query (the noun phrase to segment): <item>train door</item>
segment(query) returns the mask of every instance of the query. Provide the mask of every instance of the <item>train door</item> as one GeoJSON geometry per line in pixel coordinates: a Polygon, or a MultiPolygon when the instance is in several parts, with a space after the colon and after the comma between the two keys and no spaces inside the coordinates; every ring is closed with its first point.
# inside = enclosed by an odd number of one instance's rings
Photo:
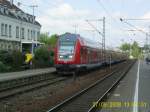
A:
{"type": "Polygon", "coordinates": [[[81,64],[85,64],[87,61],[87,53],[86,48],[82,47],[80,53],[80,60],[81,64]]]}
{"type": "Polygon", "coordinates": [[[87,49],[87,54],[88,58],[87,63],[90,63],[90,49],[87,49]]]}
{"type": "Polygon", "coordinates": [[[80,53],[80,61],[82,65],[84,62],[84,50],[85,49],[81,48],[80,53]]]}

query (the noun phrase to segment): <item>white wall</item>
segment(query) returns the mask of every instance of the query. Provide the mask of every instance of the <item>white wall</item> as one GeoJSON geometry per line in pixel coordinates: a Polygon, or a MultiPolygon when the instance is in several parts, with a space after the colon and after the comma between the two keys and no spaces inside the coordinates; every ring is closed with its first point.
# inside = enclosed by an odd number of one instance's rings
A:
{"type": "MultiPolygon", "coordinates": [[[[33,29],[36,33],[35,34],[35,40],[32,42],[36,42],[37,40],[37,32],[40,32],[40,28],[41,30],[40,26],[25,22],[22,21],[17,19],[6,16],[0,15],[0,39],[15,41],[27,42],[31,42],[32,40],[33,39],[28,39],[28,29],[30,30],[30,34],[32,29],[33,32],[33,29]],[[9,25],[13,26],[12,27],[11,29],[12,31],[12,37],[6,36],[8,37],[4,36],[1,36],[1,25],[2,23],[7,24],[7,30],[8,28],[7,33],[8,35],[9,33],[9,25]],[[21,28],[21,27],[25,29],[25,38],[23,39],[21,39],[21,35],[19,34],[20,35],[19,38],[16,38],[16,26],[19,26],[19,31],[21,28]]],[[[31,34],[29,35],[31,36],[31,34]]],[[[20,34],[20,31],[19,32],[20,34]]]]}

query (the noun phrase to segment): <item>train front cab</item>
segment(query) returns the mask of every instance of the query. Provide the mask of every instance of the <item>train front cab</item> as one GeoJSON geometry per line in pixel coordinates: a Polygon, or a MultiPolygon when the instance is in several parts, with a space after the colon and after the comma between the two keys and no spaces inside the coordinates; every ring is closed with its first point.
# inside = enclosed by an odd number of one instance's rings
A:
{"type": "Polygon", "coordinates": [[[77,68],[81,66],[78,65],[80,56],[79,54],[80,50],[80,44],[78,38],[77,40],[77,35],[65,34],[63,35],[59,38],[59,39],[57,43],[57,46],[55,50],[55,65],[57,72],[63,73],[67,73],[76,71],[77,68]]]}

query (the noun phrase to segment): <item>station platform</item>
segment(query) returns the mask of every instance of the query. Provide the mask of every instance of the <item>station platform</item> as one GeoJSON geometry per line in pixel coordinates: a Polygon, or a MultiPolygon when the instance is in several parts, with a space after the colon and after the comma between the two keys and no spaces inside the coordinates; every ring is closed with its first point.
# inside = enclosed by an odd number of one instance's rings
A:
{"type": "Polygon", "coordinates": [[[4,73],[0,73],[0,82],[3,81],[11,80],[21,78],[25,78],[26,77],[39,75],[44,74],[55,72],[57,70],[53,67],[51,67],[49,68],[35,69],[28,70],[16,72],[4,73]]]}
{"type": "MultiPolygon", "coordinates": [[[[145,61],[139,60],[141,61],[137,61],[124,78],[121,80],[119,84],[113,92],[108,96],[108,100],[105,102],[103,102],[103,108],[100,110],[97,109],[97,112],[150,112],[150,65],[147,65],[145,61]]],[[[99,105],[102,105],[102,101],[101,104],[99,105]]]]}

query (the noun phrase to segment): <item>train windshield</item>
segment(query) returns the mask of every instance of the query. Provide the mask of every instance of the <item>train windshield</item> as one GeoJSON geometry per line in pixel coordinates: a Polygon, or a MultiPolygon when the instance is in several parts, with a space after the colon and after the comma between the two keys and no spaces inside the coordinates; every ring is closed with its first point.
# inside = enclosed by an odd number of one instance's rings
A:
{"type": "Polygon", "coordinates": [[[59,52],[62,53],[69,53],[73,54],[74,50],[75,42],[73,41],[60,41],[60,45],[59,52]]]}
{"type": "Polygon", "coordinates": [[[60,41],[59,44],[59,55],[58,55],[60,60],[72,60],[74,56],[75,42],[76,41],[60,41]]]}

